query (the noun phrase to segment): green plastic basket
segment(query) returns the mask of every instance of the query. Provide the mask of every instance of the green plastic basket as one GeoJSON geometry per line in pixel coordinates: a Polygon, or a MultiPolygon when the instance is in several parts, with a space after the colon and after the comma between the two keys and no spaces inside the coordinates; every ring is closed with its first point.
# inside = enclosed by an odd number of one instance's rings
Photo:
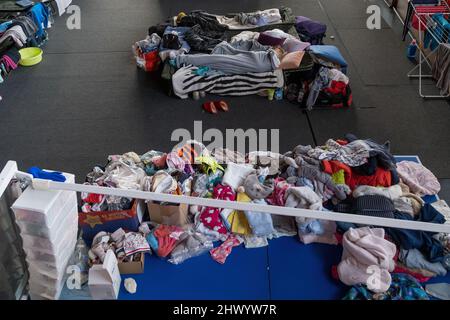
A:
{"type": "Polygon", "coordinates": [[[35,47],[29,47],[19,50],[19,51],[21,58],[19,62],[20,65],[25,66],[32,66],[37,64],[41,62],[43,57],[43,53],[42,49],[35,47]]]}

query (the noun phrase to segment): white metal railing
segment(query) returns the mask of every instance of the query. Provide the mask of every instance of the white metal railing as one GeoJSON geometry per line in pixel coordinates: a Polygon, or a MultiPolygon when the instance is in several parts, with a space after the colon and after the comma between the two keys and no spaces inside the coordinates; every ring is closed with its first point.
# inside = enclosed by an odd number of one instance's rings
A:
{"type": "MultiPolygon", "coordinates": [[[[450,233],[450,224],[438,224],[426,222],[385,218],[327,211],[293,208],[269,205],[212,199],[178,195],[165,194],[136,190],[131,190],[88,185],[74,183],[58,182],[40,179],[32,179],[32,187],[41,190],[64,190],[76,192],[82,192],[125,197],[129,198],[172,203],[214,207],[219,208],[227,208],[236,210],[257,212],[296,217],[302,217],[352,223],[365,225],[396,228],[437,232],[450,233]]],[[[17,164],[13,161],[9,161],[4,170],[9,172],[8,176],[11,177],[11,171],[16,170],[16,176],[30,176],[17,170],[17,164]]],[[[3,177],[0,181],[0,187],[2,187],[4,182],[3,177]]]]}

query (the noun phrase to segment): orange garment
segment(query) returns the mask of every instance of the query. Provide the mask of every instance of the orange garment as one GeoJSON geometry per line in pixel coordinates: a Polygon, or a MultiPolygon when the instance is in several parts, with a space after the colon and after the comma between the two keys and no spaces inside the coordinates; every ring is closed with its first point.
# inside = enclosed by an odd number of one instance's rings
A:
{"type": "Polygon", "coordinates": [[[341,145],[347,145],[348,143],[348,141],[346,140],[341,139],[337,139],[336,142],[341,145]]]}
{"type": "Polygon", "coordinates": [[[336,160],[323,160],[322,165],[323,171],[331,175],[336,172],[340,170],[344,170],[345,180],[346,184],[350,187],[351,190],[355,189],[357,186],[362,185],[377,186],[388,187],[392,185],[392,175],[390,171],[379,167],[376,170],[374,174],[369,176],[359,175],[353,172],[351,168],[345,164],[336,160]]]}
{"type": "Polygon", "coordinates": [[[181,158],[185,160],[186,163],[190,163],[191,164],[195,163],[195,159],[198,157],[198,153],[196,150],[194,145],[190,144],[185,144],[182,148],[178,149],[178,154],[181,158]]]}

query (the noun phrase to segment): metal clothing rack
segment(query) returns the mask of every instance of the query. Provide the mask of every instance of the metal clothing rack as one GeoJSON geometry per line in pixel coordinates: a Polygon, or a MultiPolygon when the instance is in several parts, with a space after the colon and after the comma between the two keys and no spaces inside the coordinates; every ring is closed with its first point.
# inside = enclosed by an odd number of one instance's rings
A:
{"type": "MultiPolygon", "coordinates": [[[[450,34],[449,30],[444,29],[440,24],[433,20],[432,15],[440,13],[450,15],[450,7],[447,1],[442,1],[438,4],[442,9],[442,11],[430,13],[429,11],[418,8],[410,1],[409,5],[412,10],[412,16],[415,17],[418,22],[418,37],[415,39],[419,50],[419,63],[407,73],[407,76],[412,79],[419,79],[419,94],[422,98],[437,99],[449,98],[450,94],[445,95],[437,94],[425,94],[423,90],[424,79],[432,79],[432,75],[428,73],[424,72],[423,65],[425,62],[431,70],[432,67],[430,58],[435,55],[435,53],[440,44],[444,43],[448,43],[450,34]],[[428,47],[425,42],[427,38],[428,43],[432,42],[437,45],[435,49],[431,48],[431,46],[427,52],[428,47]]],[[[413,39],[415,38],[412,32],[408,32],[413,39]]],[[[409,26],[405,24],[405,29],[409,26]]]]}

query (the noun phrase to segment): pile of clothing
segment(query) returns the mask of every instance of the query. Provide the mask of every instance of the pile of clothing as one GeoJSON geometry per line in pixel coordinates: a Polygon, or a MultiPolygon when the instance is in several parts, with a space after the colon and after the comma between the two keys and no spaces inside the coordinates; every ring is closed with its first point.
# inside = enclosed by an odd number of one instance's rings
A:
{"type": "Polygon", "coordinates": [[[143,234],[139,232],[126,232],[120,228],[113,232],[114,233],[100,232],[94,237],[91,248],[88,252],[89,264],[91,266],[95,264],[102,264],[108,250],[113,250],[119,262],[141,261],[141,255],[146,252],[150,252],[150,247],[143,234]]]}
{"type": "Polygon", "coordinates": [[[161,78],[166,80],[169,92],[182,99],[191,96],[195,99],[207,93],[238,96],[258,94],[272,99],[276,90],[278,99],[286,98],[308,108],[319,105],[338,107],[349,106],[352,102],[349,80],[346,74],[347,63],[336,47],[323,44],[327,25],[301,16],[294,17],[290,8],[282,7],[247,13],[241,13],[226,15],[215,15],[199,10],[193,11],[188,14],[181,12],[169,22],[150,27],[149,34],[146,39],[136,42],[133,47],[137,65],[147,71],[155,71],[162,68],[161,78]]]}
{"type": "MultiPolygon", "coordinates": [[[[208,251],[217,263],[225,263],[233,248],[242,244],[247,248],[266,247],[270,239],[286,236],[297,236],[303,244],[320,243],[344,246],[341,264],[332,268],[334,277],[354,288],[347,298],[368,297],[368,293],[385,297],[406,283],[427,282],[431,277],[445,275],[450,268],[450,238],[448,234],[391,228],[383,228],[308,218],[273,215],[257,211],[259,205],[271,205],[325,211],[330,211],[395,219],[442,223],[450,223],[450,209],[443,200],[428,204],[422,200],[422,196],[438,194],[440,186],[435,176],[421,164],[409,161],[396,162],[389,150],[389,143],[380,144],[370,139],[359,139],[352,134],[339,139],[330,139],[323,145],[315,147],[300,145],[284,154],[256,150],[245,155],[227,149],[217,148],[211,151],[198,141],[190,141],[181,147],[168,153],[152,150],[140,156],[133,152],[109,157],[109,163],[103,168],[97,166],[87,176],[86,183],[104,186],[233,201],[256,204],[255,209],[242,211],[190,205],[183,224],[164,224],[159,221],[152,221],[152,212],[139,230],[147,241],[151,250],[172,263],[179,263],[208,251]],[[212,247],[215,241],[223,241],[217,248],[212,247]],[[414,281],[404,280],[411,276],[414,281]]],[[[122,199],[90,194],[83,194],[83,211],[116,209],[129,206],[132,199],[122,199]]]]}
{"type": "Polygon", "coordinates": [[[154,34],[147,36],[146,39],[136,42],[132,47],[133,52],[135,57],[137,66],[143,69],[148,72],[154,71],[158,69],[160,64],[161,60],[158,55],[159,50],[159,46],[161,42],[161,38],[155,32],[154,34]]]}
{"type": "Polygon", "coordinates": [[[51,8],[42,3],[37,3],[29,8],[26,15],[17,16],[16,18],[0,23],[0,82],[1,84],[11,71],[17,68],[20,58],[18,50],[24,47],[36,47],[41,46],[47,41],[48,37],[47,33],[45,29],[49,28],[51,24],[52,14],[51,8]]]}
{"type": "Polygon", "coordinates": [[[19,48],[26,46],[38,46],[43,44],[47,40],[48,36],[45,29],[49,28],[52,23],[52,12],[50,7],[42,3],[36,3],[28,10],[26,14],[17,17],[13,19],[0,24],[0,48],[5,48],[14,45],[19,48]]]}
{"type": "Polygon", "coordinates": [[[93,239],[91,247],[88,252],[89,262],[89,266],[103,263],[107,250],[113,250],[119,263],[123,263],[141,261],[143,254],[152,252],[161,258],[166,258],[170,263],[179,264],[190,258],[197,256],[214,248],[212,241],[200,233],[193,230],[185,230],[177,226],[159,224],[147,221],[142,223],[137,232],[127,232],[120,228],[112,233],[108,233],[103,231],[99,232],[93,239]]]}

